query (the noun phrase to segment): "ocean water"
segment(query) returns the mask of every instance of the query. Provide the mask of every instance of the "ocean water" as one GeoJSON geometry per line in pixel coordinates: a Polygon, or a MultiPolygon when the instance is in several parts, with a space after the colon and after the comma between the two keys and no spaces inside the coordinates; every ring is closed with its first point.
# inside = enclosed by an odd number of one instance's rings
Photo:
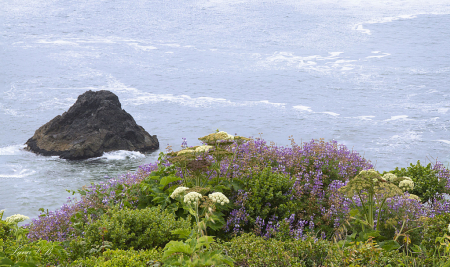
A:
{"type": "Polygon", "coordinates": [[[5,216],[19,213],[35,218],[40,207],[53,210],[61,206],[69,195],[65,190],[74,190],[136,169],[141,165],[155,161],[159,152],[169,145],[178,150],[184,136],[190,145],[199,145],[198,138],[218,129],[245,136],[262,137],[279,145],[288,145],[291,134],[297,142],[320,138],[337,140],[372,161],[380,171],[407,166],[410,162],[439,160],[446,164],[450,163],[450,45],[450,3],[446,1],[346,1],[308,0],[304,1],[248,0],[196,0],[174,1],[112,0],[2,0],[0,14],[0,209],[5,209],[5,216]],[[102,157],[83,161],[68,161],[53,157],[39,156],[24,150],[24,144],[40,126],[68,109],[80,94],[88,90],[109,90],[118,95],[124,109],[151,134],[159,137],[161,150],[149,154],[121,151],[106,154],[102,157]]]}

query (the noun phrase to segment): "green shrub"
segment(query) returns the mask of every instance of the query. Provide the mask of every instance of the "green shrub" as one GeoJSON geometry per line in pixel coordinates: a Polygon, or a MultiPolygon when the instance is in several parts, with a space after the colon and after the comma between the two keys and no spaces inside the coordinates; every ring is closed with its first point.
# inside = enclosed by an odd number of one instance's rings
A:
{"type": "Polygon", "coordinates": [[[128,249],[132,247],[136,249],[147,249],[159,246],[163,246],[173,238],[171,231],[179,228],[190,229],[190,220],[181,218],[176,220],[174,214],[170,213],[166,210],[162,210],[159,206],[138,210],[134,210],[126,208],[120,210],[116,206],[103,215],[96,221],[92,221],[86,227],[84,237],[88,247],[97,248],[101,247],[105,241],[111,242],[114,249],[128,249]]]}
{"type": "Polygon", "coordinates": [[[404,168],[399,169],[398,167],[394,170],[389,172],[401,177],[404,176],[409,177],[413,180],[414,184],[414,189],[408,193],[414,194],[420,197],[422,203],[426,203],[429,200],[433,200],[438,194],[447,193],[449,192],[446,188],[447,180],[443,179],[439,179],[436,169],[435,171],[431,163],[426,166],[421,165],[419,160],[416,165],[410,164],[410,167],[404,168]]]}
{"type": "Polygon", "coordinates": [[[121,267],[126,266],[130,267],[153,266],[161,266],[159,262],[162,256],[160,249],[142,250],[136,251],[132,249],[130,250],[120,250],[108,250],[104,252],[98,257],[94,257],[92,256],[86,259],[74,261],[70,266],[83,267],[99,266],[106,267],[121,267]]]}
{"type": "Polygon", "coordinates": [[[272,172],[271,168],[265,168],[264,170],[256,174],[249,180],[247,189],[250,193],[248,198],[245,202],[245,206],[247,211],[250,216],[250,223],[253,225],[258,215],[263,220],[271,217],[274,215],[280,218],[288,218],[291,214],[296,212],[297,208],[294,200],[291,200],[294,181],[287,176],[282,174],[272,172]]]}
{"type": "Polygon", "coordinates": [[[9,224],[4,221],[0,219],[0,239],[7,239],[10,234],[10,232],[11,228],[9,224]]]}
{"type": "Polygon", "coordinates": [[[226,254],[235,260],[235,266],[323,266],[332,244],[331,242],[323,240],[319,240],[309,237],[304,240],[287,241],[285,242],[273,239],[267,239],[246,233],[241,236],[233,238],[230,242],[219,244],[226,254]]]}
{"type": "Polygon", "coordinates": [[[422,265],[414,265],[410,263],[410,260],[415,262],[415,259],[404,255],[396,249],[388,250],[382,249],[376,242],[371,239],[363,242],[356,241],[349,246],[343,246],[338,243],[333,244],[332,251],[329,252],[328,257],[324,266],[340,266],[344,267],[351,266],[375,266],[379,267],[392,266],[424,266],[422,265]]]}
{"type": "Polygon", "coordinates": [[[422,245],[431,253],[437,252],[436,249],[439,246],[436,243],[436,238],[441,237],[445,234],[449,234],[448,226],[450,222],[450,213],[443,213],[445,214],[438,215],[432,218],[427,218],[424,223],[423,228],[423,236],[422,245]]]}

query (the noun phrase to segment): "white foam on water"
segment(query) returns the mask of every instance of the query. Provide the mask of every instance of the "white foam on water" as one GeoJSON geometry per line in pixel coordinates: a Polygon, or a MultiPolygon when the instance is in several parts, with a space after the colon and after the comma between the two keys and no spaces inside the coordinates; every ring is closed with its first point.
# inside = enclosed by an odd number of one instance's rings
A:
{"type": "Polygon", "coordinates": [[[353,29],[362,33],[365,34],[371,35],[371,31],[369,29],[365,29],[362,24],[358,24],[354,26],[353,29]]]}
{"type": "Polygon", "coordinates": [[[437,112],[438,110],[438,113],[444,114],[448,112],[449,108],[438,108],[437,112]]]}
{"type": "Polygon", "coordinates": [[[365,57],[367,58],[380,58],[385,57],[391,55],[390,53],[383,53],[382,55],[370,56],[365,57]]]}
{"type": "Polygon", "coordinates": [[[267,100],[263,100],[259,101],[247,101],[243,103],[248,103],[248,105],[251,105],[252,103],[259,104],[264,104],[280,108],[285,108],[286,104],[287,103],[274,103],[267,100]]]}
{"type": "Polygon", "coordinates": [[[130,43],[127,45],[131,45],[130,46],[135,48],[136,49],[145,51],[149,51],[158,49],[157,47],[151,46],[144,46],[140,45],[137,43],[130,43]]]}
{"type": "Polygon", "coordinates": [[[400,16],[388,17],[383,17],[375,19],[370,20],[365,22],[356,24],[353,26],[353,30],[359,31],[360,32],[364,34],[371,35],[371,31],[368,29],[364,28],[363,24],[371,24],[386,23],[395,21],[399,20],[408,19],[413,19],[417,17],[416,15],[398,15],[400,16]]]}
{"type": "Polygon", "coordinates": [[[20,153],[22,149],[23,149],[27,146],[23,145],[12,145],[10,146],[4,147],[0,147],[0,156],[7,156],[16,155],[20,153]]]}
{"type": "Polygon", "coordinates": [[[6,174],[2,173],[0,173],[0,178],[23,178],[34,174],[37,171],[26,169],[25,167],[25,169],[20,165],[11,165],[7,166],[10,167],[12,171],[12,175],[11,173],[6,174]]]}
{"type": "Polygon", "coordinates": [[[442,142],[446,144],[450,145],[450,141],[448,140],[432,140],[435,141],[442,142]]]}
{"type": "Polygon", "coordinates": [[[299,69],[310,70],[317,71],[323,73],[327,73],[333,70],[345,71],[349,70],[354,69],[355,65],[349,64],[358,60],[339,59],[339,56],[344,52],[328,52],[329,55],[325,56],[318,55],[302,56],[295,55],[294,53],[288,52],[275,52],[275,53],[257,62],[257,65],[265,67],[280,66],[291,67],[295,67],[299,69]]]}
{"type": "Polygon", "coordinates": [[[376,117],[375,116],[369,115],[367,116],[357,116],[356,118],[363,120],[373,120],[371,119],[376,117]]]}
{"type": "Polygon", "coordinates": [[[2,110],[5,114],[13,116],[19,116],[17,111],[16,110],[4,107],[4,105],[0,103],[0,110],[2,110]]]}
{"type": "Polygon", "coordinates": [[[336,57],[345,52],[328,52],[330,55],[330,57],[336,57]]]}
{"type": "Polygon", "coordinates": [[[313,112],[311,108],[307,106],[297,105],[292,107],[295,109],[301,111],[313,112]]]}
{"type": "Polygon", "coordinates": [[[391,116],[391,118],[386,120],[383,121],[390,121],[399,120],[406,119],[409,117],[406,115],[398,115],[396,116],[391,116]]]}
{"type": "Polygon", "coordinates": [[[145,155],[139,152],[135,151],[132,151],[121,150],[117,151],[109,152],[104,153],[101,157],[95,158],[93,159],[103,159],[109,161],[116,160],[135,159],[141,158],[145,158],[145,155]]]}
{"type": "Polygon", "coordinates": [[[399,141],[396,143],[407,143],[411,141],[420,141],[421,139],[421,135],[416,132],[412,131],[407,131],[403,133],[391,136],[390,139],[392,141],[399,141]]]}
{"type": "Polygon", "coordinates": [[[64,45],[71,45],[78,46],[78,44],[77,43],[63,40],[47,41],[49,40],[38,40],[37,43],[46,44],[64,45]]]}
{"type": "Polygon", "coordinates": [[[339,116],[340,114],[333,112],[317,112],[320,113],[327,114],[333,116],[339,116]]]}
{"type": "Polygon", "coordinates": [[[400,16],[390,17],[384,17],[376,19],[371,20],[365,23],[371,24],[386,23],[387,23],[399,20],[406,19],[413,19],[417,17],[416,15],[398,15],[400,16]]]}
{"type": "Polygon", "coordinates": [[[67,109],[75,103],[77,99],[73,98],[68,98],[60,99],[55,97],[52,99],[50,99],[46,101],[39,104],[39,108],[40,110],[44,109],[45,110],[50,109],[54,110],[55,109],[62,109],[66,110],[67,109]]]}

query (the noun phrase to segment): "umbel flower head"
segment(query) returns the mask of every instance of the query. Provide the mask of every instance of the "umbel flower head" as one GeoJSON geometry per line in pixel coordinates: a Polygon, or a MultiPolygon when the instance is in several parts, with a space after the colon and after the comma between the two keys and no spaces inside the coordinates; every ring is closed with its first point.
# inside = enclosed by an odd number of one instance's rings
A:
{"type": "Polygon", "coordinates": [[[181,194],[188,189],[190,188],[187,187],[180,187],[176,188],[170,196],[173,200],[174,199],[180,195],[181,194]]]}
{"type": "Polygon", "coordinates": [[[208,144],[209,145],[214,145],[217,143],[226,142],[228,141],[229,142],[234,140],[234,136],[222,131],[214,133],[213,133],[197,139],[208,144]]]}
{"type": "Polygon", "coordinates": [[[195,149],[184,149],[177,152],[178,157],[179,155],[188,154],[194,154],[196,152],[195,149]]]}
{"type": "Polygon", "coordinates": [[[399,186],[402,190],[406,191],[410,191],[414,189],[414,182],[408,177],[402,177],[405,178],[409,178],[401,181],[400,180],[399,186]]]}
{"type": "Polygon", "coordinates": [[[383,175],[384,180],[385,179],[389,182],[394,182],[397,178],[398,177],[394,174],[392,173],[387,173],[383,175]]]}
{"type": "Polygon", "coordinates": [[[421,202],[421,201],[420,197],[414,194],[409,194],[408,199],[416,200],[417,201],[421,202]]]}
{"type": "Polygon", "coordinates": [[[9,223],[18,223],[26,220],[30,218],[28,217],[23,215],[17,214],[11,216],[6,218],[5,221],[9,223]]]}
{"type": "Polygon", "coordinates": [[[195,152],[198,153],[203,153],[209,151],[212,147],[213,149],[213,146],[207,145],[202,145],[204,146],[200,146],[195,149],[195,152]]]}
{"type": "Polygon", "coordinates": [[[224,203],[229,203],[229,199],[222,193],[220,192],[217,192],[213,193],[208,195],[208,196],[214,203],[218,203],[222,205],[226,204],[224,203]]]}
{"type": "Polygon", "coordinates": [[[202,197],[203,196],[199,193],[195,192],[190,192],[184,196],[184,202],[188,204],[192,204],[196,205],[198,202],[202,197]]]}
{"type": "Polygon", "coordinates": [[[341,187],[338,191],[344,194],[350,198],[363,192],[367,192],[373,194],[381,194],[386,198],[395,196],[404,193],[395,185],[384,181],[379,173],[372,169],[361,171],[357,176],[349,181],[346,186],[341,187]]]}

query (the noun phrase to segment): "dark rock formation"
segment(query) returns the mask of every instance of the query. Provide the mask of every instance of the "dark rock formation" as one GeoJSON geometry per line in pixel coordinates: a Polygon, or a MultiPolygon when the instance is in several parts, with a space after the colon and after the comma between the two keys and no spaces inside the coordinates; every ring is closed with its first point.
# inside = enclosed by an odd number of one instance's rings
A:
{"type": "Polygon", "coordinates": [[[39,154],[50,156],[59,156],[65,159],[83,159],[100,156],[105,152],[117,150],[125,150],[145,152],[154,150],[159,148],[159,143],[156,135],[150,136],[141,126],[137,125],[135,121],[129,113],[122,109],[118,98],[113,92],[103,90],[101,91],[88,91],[79,96],[75,104],[65,113],[56,117],[38,129],[35,133],[33,137],[26,142],[27,149],[39,154]]]}

